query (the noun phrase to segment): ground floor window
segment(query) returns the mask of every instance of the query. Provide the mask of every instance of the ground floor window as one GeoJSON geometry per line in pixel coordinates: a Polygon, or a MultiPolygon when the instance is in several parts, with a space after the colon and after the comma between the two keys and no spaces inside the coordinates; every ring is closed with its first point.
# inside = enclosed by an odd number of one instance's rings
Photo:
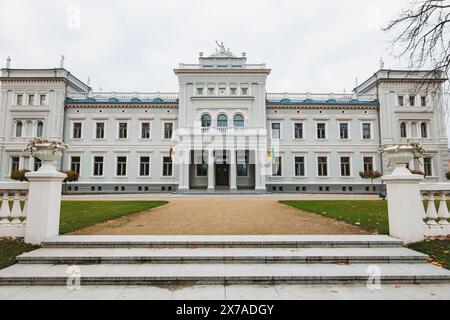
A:
{"type": "Polygon", "coordinates": [[[373,163],[373,157],[364,157],[363,160],[363,164],[364,172],[372,172],[374,170],[373,163]]]}
{"type": "Polygon", "coordinates": [[[150,157],[148,156],[141,156],[140,159],[140,176],[149,176],[150,174],[150,157]]]}
{"type": "Polygon", "coordinates": [[[116,175],[119,176],[126,176],[127,172],[127,158],[124,156],[120,156],[118,157],[117,158],[117,166],[116,175]]]}
{"type": "Polygon", "coordinates": [[[275,177],[281,177],[282,175],[282,157],[275,157],[275,160],[272,166],[272,175],[275,177]]]}
{"type": "Polygon", "coordinates": [[[163,176],[168,176],[168,177],[172,176],[173,166],[171,157],[166,156],[168,157],[163,157],[163,176]]]}
{"type": "Polygon", "coordinates": [[[77,173],[78,175],[80,174],[80,170],[81,158],[80,156],[72,156],[71,159],[71,171],[73,171],[77,173]]]}
{"type": "Polygon", "coordinates": [[[237,176],[242,177],[247,177],[248,175],[248,156],[246,155],[239,155],[238,153],[237,160],[237,176]]]}
{"type": "Polygon", "coordinates": [[[34,158],[34,171],[38,171],[42,165],[42,161],[40,159],[36,158],[34,158]]]}
{"type": "Polygon", "coordinates": [[[94,162],[93,175],[96,176],[103,176],[104,158],[103,156],[95,156],[94,158],[94,162]]]}
{"type": "Polygon", "coordinates": [[[425,176],[433,176],[433,170],[432,159],[431,157],[428,157],[424,158],[424,172],[425,176]]]}
{"type": "Polygon", "coordinates": [[[13,172],[19,170],[20,166],[20,157],[11,157],[11,172],[13,172]]]}
{"type": "Polygon", "coordinates": [[[326,157],[319,157],[317,158],[318,168],[318,176],[321,177],[327,177],[328,175],[328,158],[326,157]]]}
{"type": "Polygon", "coordinates": [[[351,175],[351,170],[350,157],[341,157],[341,176],[344,177],[350,177],[351,175]]]}
{"type": "Polygon", "coordinates": [[[196,173],[197,177],[206,177],[208,174],[208,165],[202,157],[201,162],[201,163],[196,164],[196,173]]]}
{"type": "Polygon", "coordinates": [[[297,157],[295,157],[295,176],[300,177],[306,176],[305,175],[305,157],[301,156],[297,157]]]}

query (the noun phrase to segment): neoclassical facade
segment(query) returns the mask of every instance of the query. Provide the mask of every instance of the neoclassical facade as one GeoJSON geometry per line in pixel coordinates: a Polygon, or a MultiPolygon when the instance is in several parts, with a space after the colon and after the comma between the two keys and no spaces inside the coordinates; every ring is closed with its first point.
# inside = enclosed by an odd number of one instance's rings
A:
{"type": "Polygon", "coordinates": [[[0,174],[2,180],[8,180],[12,171],[20,169],[38,170],[40,162],[23,151],[27,142],[35,136],[64,140],[70,147],[63,155],[59,169],[78,171],[80,180],[67,186],[72,193],[147,192],[230,192],[359,193],[374,193],[382,190],[382,181],[378,179],[373,182],[360,178],[360,172],[375,171],[386,174],[393,170],[378,152],[380,146],[411,141],[420,142],[427,152],[423,157],[412,161],[409,168],[424,172],[427,181],[443,181],[448,167],[448,147],[443,107],[443,84],[445,80],[423,71],[380,70],[356,88],[352,94],[266,93],[266,83],[271,71],[265,64],[248,64],[245,53],[238,57],[222,47],[209,57],[200,54],[198,64],[180,64],[174,71],[179,81],[178,93],[144,93],[92,92],[91,88],[63,68],[47,69],[15,69],[8,67],[1,70],[0,123],[0,174]]]}

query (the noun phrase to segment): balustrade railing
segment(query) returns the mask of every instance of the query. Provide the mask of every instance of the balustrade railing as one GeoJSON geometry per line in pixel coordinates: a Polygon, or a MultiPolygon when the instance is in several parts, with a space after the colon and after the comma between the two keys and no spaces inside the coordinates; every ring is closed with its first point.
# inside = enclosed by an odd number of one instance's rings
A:
{"type": "Polygon", "coordinates": [[[29,183],[12,182],[14,183],[0,183],[0,195],[2,200],[0,208],[0,237],[20,238],[25,236],[25,229],[28,207],[27,203],[28,201],[28,195],[29,183]]]}
{"type": "Polygon", "coordinates": [[[69,93],[68,96],[69,98],[77,100],[78,99],[86,99],[90,98],[97,99],[108,99],[112,98],[121,99],[129,99],[152,100],[156,99],[169,100],[176,100],[179,98],[179,94],[174,92],[170,93],[171,92],[91,92],[87,93],[69,93]]]}
{"type": "Polygon", "coordinates": [[[450,183],[421,183],[420,187],[423,204],[423,209],[421,213],[425,229],[425,236],[445,236],[450,235],[450,215],[447,203],[450,195],[450,183]]]}
{"type": "Polygon", "coordinates": [[[265,97],[269,100],[273,100],[280,101],[285,99],[298,101],[309,100],[328,101],[326,100],[347,101],[351,101],[352,99],[356,99],[356,96],[352,94],[346,94],[324,93],[320,93],[316,94],[312,93],[267,93],[265,97]]]}

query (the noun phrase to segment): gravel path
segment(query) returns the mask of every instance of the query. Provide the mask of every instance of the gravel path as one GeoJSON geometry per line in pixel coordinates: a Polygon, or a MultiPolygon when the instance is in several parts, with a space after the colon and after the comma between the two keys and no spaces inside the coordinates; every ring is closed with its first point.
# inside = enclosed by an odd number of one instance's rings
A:
{"type": "Polygon", "coordinates": [[[348,234],[363,234],[368,233],[355,226],[290,207],[272,199],[242,199],[209,198],[205,199],[171,199],[169,204],[143,212],[123,217],[80,230],[72,234],[85,235],[302,235],[317,234],[321,235],[348,234]]]}

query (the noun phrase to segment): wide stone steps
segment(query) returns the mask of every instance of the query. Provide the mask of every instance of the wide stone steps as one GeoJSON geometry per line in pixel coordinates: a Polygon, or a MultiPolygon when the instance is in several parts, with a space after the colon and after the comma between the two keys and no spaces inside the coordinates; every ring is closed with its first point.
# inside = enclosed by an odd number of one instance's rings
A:
{"type": "Polygon", "coordinates": [[[343,236],[316,236],[60,236],[43,243],[44,248],[398,248],[403,246],[403,242],[388,236],[380,235],[371,236],[367,235],[343,236]]]}
{"type": "Polygon", "coordinates": [[[361,236],[61,236],[45,242],[43,248],[18,256],[19,263],[6,269],[0,270],[0,285],[65,285],[70,280],[71,272],[80,279],[81,285],[191,285],[200,284],[217,285],[246,284],[365,284],[374,277],[384,283],[450,283],[450,271],[426,263],[427,256],[403,247],[402,242],[387,236],[361,236]]]}
{"type": "MultiPolygon", "coordinates": [[[[81,285],[226,285],[249,284],[366,284],[376,265],[370,264],[337,265],[323,264],[310,265],[300,264],[137,264],[102,264],[100,265],[83,265],[79,266],[81,285]]],[[[0,271],[0,285],[67,285],[69,265],[37,264],[39,265],[20,264],[0,271]]],[[[413,284],[434,283],[450,283],[450,272],[429,264],[378,264],[381,283],[409,283],[413,284]]]]}
{"type": "Polygon", "coordinates": [[[17,257],[19,263],[24,264],[138,264],[146,263],[177,264],[237,264],[241,263],[266,264],[280,263],[287,264],[291,263],[304,264],[326,264],[389,263],[426,263],[429,256],[404,248],[194,248],[87,248],[43,248],[17,257]]]}

